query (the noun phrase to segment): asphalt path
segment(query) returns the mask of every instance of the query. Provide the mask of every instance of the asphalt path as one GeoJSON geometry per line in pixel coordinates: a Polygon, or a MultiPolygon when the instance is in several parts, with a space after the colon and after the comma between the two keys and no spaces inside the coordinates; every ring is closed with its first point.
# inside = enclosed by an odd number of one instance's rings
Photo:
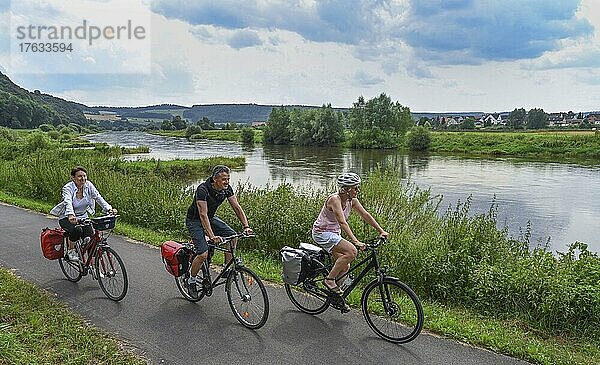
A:
{"type": "Polygon", "coordinates": [[[228,305],[223,286],[219,286],[213,295],[195,303],[185,300],[180,294],[172,277],[165,270],[160,257],[160,250],[148,245],[132,242],[121,236],[113,235],[109,240],[110,245],[120,254],[128,271],[129,291],[121,302],[114,302],[105,297],[98,284],[89,274],[76,283],[71,283],[64,278],[57,261],[49,261],[42,256],[39,240],[40,228],[58,226],[56,218],[0,203],[0,266],[12,270],[19,276],[52,294],[94,325],[116,336],[136,352],[154,364],[342,364],[478,364],[526,364],[522,361],[423,332],[414,342],[402,345],[393,344],[379,338],[370,329],[364,320],[360,311],[355,309],[343,315],[333,308],[317,316],[308,315],[297,311],[287,297],[281,285],[267,284],[270,306],[270,316],[264,327],[255,331],[244,328],[234,317],[228,305]]]}

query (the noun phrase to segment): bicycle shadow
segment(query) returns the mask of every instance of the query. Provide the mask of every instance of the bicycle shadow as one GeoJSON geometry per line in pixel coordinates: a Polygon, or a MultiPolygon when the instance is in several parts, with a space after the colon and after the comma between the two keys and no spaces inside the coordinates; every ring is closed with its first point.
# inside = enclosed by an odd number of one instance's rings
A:
{"type": "Polygon", "coordinates": [[[400,359],[409,359],[409,363],[425,363],[415,352],[405,346],[391,343],[380,338],[374,334],[370,335],[371,330],[363,323],[357,324],[362,319],[351,316],[326,319],[297,311],[292,309],[282,311],[277,321],[278,325],[273,328],[273,338],[287,345],[294,345],[300,347],[301,357],[307,359],[312,359],[312,363],[331,364],[335,363],[358,364],[370,363],[385,364],[396,364],[401,363],[400,359]],[[384,355],[392,350],[395,355],[393,359],[384,355]],[[355,327],[361,325],[360,331],[349,327],[355,327]],[[346,333],[359,334],[355,337],[346,333]],[[319,354],[316,361],[315,354],[319,354]]]}
{"type": "Polygon", "coordinates": [[[192,353],[193,357],[200,356],[206,358],[222,358],[223,351],[246,356],[251,355],[258,356],[263,354],[266,347],[261,333],[243,327],[233,316],[227,303],[217,304],[209,302],[211,298],[205,298],[197,302],[191,302],[181,297],[172,297],[162,302],[153,315],[148,317],[148,321],[154,327],[164,327],[169,328],[170,336],[178,339],[177,343],[179,348],[184,348],[192,353]],[[235,346],[230,346],[232,339],[235,339],[235,346]],[[211,334],[205,337],[201,334],[211,334]]]}

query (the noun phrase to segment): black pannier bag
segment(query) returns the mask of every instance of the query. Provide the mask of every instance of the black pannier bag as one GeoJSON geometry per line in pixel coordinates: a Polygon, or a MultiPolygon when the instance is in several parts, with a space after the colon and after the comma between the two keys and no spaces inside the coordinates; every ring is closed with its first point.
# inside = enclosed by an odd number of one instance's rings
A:
{"type": "Polygon", "coordinates": [[[299,248],[295,248],[284,246],[280,251],[283,269],[282,274],[284,282],[291,285],[298,285],[303,283],[306,278],[313,274],[318,270],[324,268],[324,262],[326,253],[320,248],[314,245],[305,243],[301,243],[299,248]]]}

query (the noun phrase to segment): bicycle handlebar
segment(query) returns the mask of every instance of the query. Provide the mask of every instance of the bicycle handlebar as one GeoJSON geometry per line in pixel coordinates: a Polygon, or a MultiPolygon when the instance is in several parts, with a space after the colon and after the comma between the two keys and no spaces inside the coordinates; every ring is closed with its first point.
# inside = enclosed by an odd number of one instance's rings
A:
{"type": "MultiPolygon", "coordinates": [[[[77,218],[77,222],[76,226],[92,225],[92,218],[88,218],[90,217],[86,218],[77,218]]],[[[120,216],[119,214],[114,215],[112,214],[107,214],[107,215],[99,217],[95,217],[99,219],[109,217],[114,217],[116,218],[120,216]]]]}
{"type": "Polygon", "coordinates": [[[387,238],[379,236],[374,238],[373,238],[366,241],[365,243],[367,247],[367,248],[372,250],[387,242],[387,238]]]}
{"type": "Polygon", "coordinates": [[[236,238],[252,238],[256,236],[254,234],[250,235],[248,235],[243,232],[240,232],[233,235],[225,237],[221,237],[221,242],[217,243],[211,240],[207,240],[207,244],[218,245],[227,243],[236,238]]]}

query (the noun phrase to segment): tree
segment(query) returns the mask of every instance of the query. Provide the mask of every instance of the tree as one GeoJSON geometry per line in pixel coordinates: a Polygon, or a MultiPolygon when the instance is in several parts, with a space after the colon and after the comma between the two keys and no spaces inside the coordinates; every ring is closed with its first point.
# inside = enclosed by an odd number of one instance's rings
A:
{"type": "Polygon", "coordinates": [[[252,144],[254,143],[255,131],[250,127],[243,127],[241,131],[241,138],[243,143],[246,144],[252,144]]]}
{"type": "Polygon", "coordinates": [[[290,111],[282,107],[280,108],[273,108],[270,114],[265,127],[263,137],[265,144],[290,144],[291,139],[290,124],[290,111]]]}
{"type": "Polygon", "coordinates": [[[202,119],[198,120],[197,125],[201,127],[204,130],[215,130],[216,128],[215,124],[209,120],[205,115],[202,119]]]}
{"type": "Polygon", "coordinates": [[[520,129],[524,127],[527,115],[527,113],[524,108],[518,108],[520,109],[515,108],[509,115],[508,117],[508,121],[507,125],[511,128],[516,129],[520,129]]]}
{"type": "Polygon", "coordinates": [[[547,127],[548,123],[547,118],[547,114],[541,109],[534,108],[529,111],[526,118],[526,124],[528,129],[542,129],[547,127]]]}
{"type": "Polygon", "coordinates": [[[397,146],[399,137],[403,135],[413,123],[409,107],[403,107],[399,102],[393,103],[391,100],[384,92],[377,97],[365,102],[362,96],[353,105],[348,115],[348,121],[352,134],[350,141],[350,146],[365,148],[388,148],[397,146]]]}
{"type": "Polygon", "coordinates": [[[161,125],[161,130],[173,130],[175,129],[171,121],[167,119],[164,119],[161,125]]]}
{"type": "Polygon", "coordinates": [[[324,146],[333,145],[344,140],[344,132],[343,123],[338,113],[334,112],[330,104],[321,107],[316,114],[316,117],[313,121],[312,145],[324,146]]]}
{"type": "Polygon", "coordinates": [[[460,127],[462,129],[468,130],[472,130],[475,129],[475,122],[473,118],[467,118],[461,122],[460,127]]]}
{"type": "Polygon", "coordinates": [[[177,115],[172,118],[172,124],[174,129],[178,130],[182,130],[186,128],[187,124],[188,123],[184,120],[182,120],[181,116],[177,115]]]}

